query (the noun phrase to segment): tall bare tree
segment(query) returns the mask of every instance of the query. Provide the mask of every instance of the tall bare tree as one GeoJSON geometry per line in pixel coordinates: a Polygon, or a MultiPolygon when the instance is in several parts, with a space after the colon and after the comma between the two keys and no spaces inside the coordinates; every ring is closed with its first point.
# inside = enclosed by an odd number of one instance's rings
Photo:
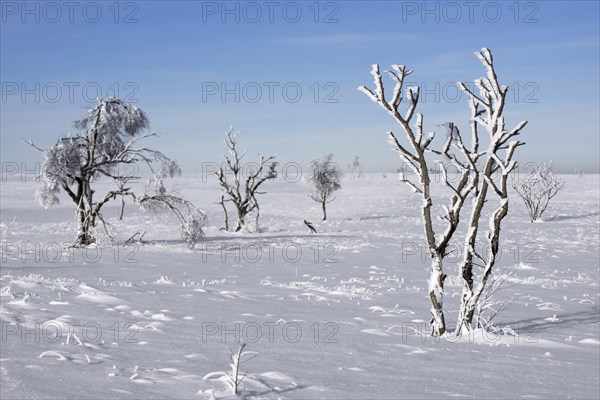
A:
{"type": "Polygon", "coordinates": [[[240,153],[237,147],[237,134],[240,132],[234,132],[232,127],[226,133],[225,144],[229,150],[230,156],[225,156],[227,166],[233,175],[231,183],[228,179],[227,174],[222,167],[216,172],[218,181],[226,196],[221,196],[221,204],[224,208],[226,229],[228,229],[228,218],[225,203],[230,201],[234,204],[237,214],[237,220],[235,232],[242,230],[247,223],[246,218],[252,211],[256,211],[256,224],[258,224],[260,209],[256,195],[266,193],[259,191],[259,187],[268,180],[274,180],[277,176],[276,168],[278,163],[274,161],[275,156],[264,157],[259,155],[259,160],[254,170],[247,168],[254,165],[243,166],[242,160],[246,152],[245,150],[240,153]]]}
{"type": "Polygon", "coordinates": [[[469,227],[465,240],[466,248],[460,270],[463,286],[456,330],[457,336],[472,329],[474,313],[478,302],[493,272],[500,245],[501,223],[508,213],[509,205],[508,189],[507,185],[510,173],[517,167],[517,162],[513,159],[516,148],[525,143],[513,139],[519,135],[528,122],[523,120],[510,130],[506,130],[503,114],[505,109],[508,86],[500,84],[495,70],[493,57],[489,49],[485,48],[475,54],[486,69],[486,76],[474,81],[479,93],[474,92],[463,83],[458,85],[467,94],[471,108],[472,141],[478,144],[480,135],[478,129],[480,125],[485,129],[488,143],[487,148],[471,156],[475,162],[481,161],[483,166],[473,171],[477,186],[476,194],[473,199],[472,209],[469,221],[469,227]],[[486,205],[490,206],[489,228],[484,238],[485,248],[489,249],[486,258],[478,253],[475,247],[478,236],[479,226],[486,205]],[[496,195],[497,203],[494,207],[487,197],[489,189],[496,195]],[[475,285],[474,278],[474,266],[480,267],[481,272],[475,285]]]}
{"type": "MultiPolygon", "coordinates": [[[[409,168],[416,174],[417,179],[411,179],[403,173],[403,181],[422,197],[422,216],[425,236],[431,259],[429,286],[429,297],[431,304],[431,335],[442,335],[447,331],[443,308],[444,282],[446,277],[443,264],[451,240],[459,225],[464,204],[469,195],[474,194],[474,205],[469,224],[470,228],[466,238],[468,247],[461,270],[461,276],[464,283],[462,309],[471,310],[473,276],[472,271],[479,220],[490,186],[501,199],[501,206],[494,216],[490,241],[495,246],[490,253],[490,272],[496,257],[500,223],[506,214],[508,203],[505,190],[506,178],[515,165],[512,159],[515,148],[522,143],[512,142],[507,145],[509,139],[519,134],[527,122],[523,122],[510,132],[504,130],[504,121],[502,117],[507,88],[499,86],[493,66],[493,59],[488,49],[483,49],[477,54],[487,70],[487,76],[476,81],[476,85],[480,88],[480,96],[473,94],[462,82],[458,85],[468,94],[471,111],[471,142],[466,144],[457,126],[452,121],[441,124],[448,132],[441,148],[434,150],[431,146],[436,134],[432,131],[426,135],[423,130],[423,114],[415,113],[419,98],[419,86],[404,87],[405,78],[413,72],[402,65],[394,65],[387,73],[395,83],[391,99],[386,99],[380,68],[376,63],[372,68],[375,90],[359,87],[370,99],[379,104],[398,122],[405,134],[405,140],[401,141],[393,132],[388,132],[389,141],[409,168]],[[448,204],[443,205],[445,228],[442,233],[436,233],[433,226],[430,169],[426,152],[442,157],[440,163],[443,184],[451,190],[448,204]],[[482,151],[480,145],[479,124],[488,130],[490,141],[488,148],[482,151]],[[453,165],[458,170],[458,179],[449,179],[446,165],[453,165]],[[400,108],[405,96],[407,104],[404,111],[400,108]],[[502,178],[497,182],[495,173],[500,170],[502,178]],[[499,156],[501,151],[505,151],[504,157],[499,156]]],[[[458,327],[463,326],[464,314],[458,327]]],[[[488,281],[484,275],[483,286],[488,281]]]]}

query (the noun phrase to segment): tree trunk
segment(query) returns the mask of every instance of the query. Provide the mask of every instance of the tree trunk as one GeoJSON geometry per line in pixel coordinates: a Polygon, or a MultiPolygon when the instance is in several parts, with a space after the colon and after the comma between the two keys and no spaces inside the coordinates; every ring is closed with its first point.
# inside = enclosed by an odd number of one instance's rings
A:
{"type": "Polygon", "coordinates": [[[440,255],[432,255],[433,259],[432,260],[429,284],[429,297],[432,305],[431,310],[431,334],[434,336],[442,336],[446,331],[445,320],[443,312],[443,287],[446,276],[442,271],[442,261],[440,255]]]}
{"type": "Polygon", "coordinates": [[[460,336],[466,330],[470,330],[472,320],[475,307],[469,305],[473,297],[473,276],[471,268],[463,268],[461,272],[463,283],[463,287],[457,321],[456,331],[455,334],[460,336]]]}
{"type": "Polygon", "coordinates": [[[224,195],[221,195],[221,199],[220,203],[223,209],[224,213],[224,227],[225,231],[227,231],[229,230],[228,217],[227,208],[226,210],[224,195]]]}
{"type": "Polygon", "coordinates": [[[238,232],[242,230],[245,225],[245,215],[240,214],[239,213],[238,218],[236,225],[235,232],[238,232]]]}
{"type": "Polygon", "coordinates": [[[326,221],[327,216],[326,213],[326,203],[324,200],[322,203],[322,208],[323,216],[322,220],[325,221],[326,221]]]}
{"type": "Polygon", "coordinates": [[[442,336],[446,331],[445,319],[443,309],[444,283],[446,276],[443,272],[443,256],[437,248],[431,215],[431,211],[432,203],[430,193],[430,180],[424,155],[420,151],[419,155],[420,163],[420,177],[423,189],[422,195],[423,199],[422,210],[422,215],[427,243],[432,259],[429,283],[429,296],[431,304],[431,311],[432,317],[430,322],[432,336],[442,336]]]}
{"type": "Polygon", "coordinates": [[[465,330],[469,331],[472,327],[472,322],[477,304],[483,292],[492,273],[492,270],[495,264],[500,242],[501,223],[508,212],[508,197],[501,199],[501,204],[495,212],[491,221],[490,234],[488,243],[490,248],[485,267],[482,273],[481,278],[475,290],[470,290],[468,294],[463,293],[459,310],[459,316],[457,322],[456,335],[462,334],[465,330]]]}
{"type": "Polygon", "coordinates": [[[119,221],[122,221],[124,213],[125,203],[124,196],[121,196],[121,209],[119,215],[119,221]]]}
{"type": "Polygon", "coordinates": [[[457,336],[464,334],[471,331],[472,325],[472,321],[475,313],[476,301],[474,301],[474,295],[468,297],[466,296],[461,298],[461,302],[460,306],[456,332],[455,332],[457,336]]]}
{"type": "Polygon", "coordinates": [[[244,226],[244,221],[241,217],[240,219],[238,219],[235,230],[235,232],[238,232],[242,230],[244,226]]]}
{"type": "Polygon", "coordinates": [[[76,240],[74,244],[76,246],[87,246],[96,242],[96,239],[93,235],[94,221],[91,215],[83,208],[78,208],[77,215],[78,213],[78,232],[76,240]]]}
{"type": "Polygon", "coordinates": [[[461,302],[455,332],[457,336],[461,335],[465,329],[470,330],[475,305],[470,305],[473,298],[473,269],[476,243],[479,229],[479,223],[486,200],[489,185],[484,177],[491,177],[494,162],[493,158],[488,158],[481,177],[476,176],[474,179],[481,179],[481,186],[476,196],[473,200],[473,206],[469,221],[469,229],[466,236],[465,247],[462,264],[460,266],[460,275],[462,279],[462,287],[461,302]],[[472,307],[473,311],[469,311],[472,307]]]}
{"type": "Polygon", "coordinates": [[[236,227],[234,231],[234,232],[238,232],[242,230],[245,224],[245,218],[247,214],[247,206],[244,204],[239,203],[235,201],[234,200],[235,207],[236,205],[237,216],[237,220],[236,227]]]}

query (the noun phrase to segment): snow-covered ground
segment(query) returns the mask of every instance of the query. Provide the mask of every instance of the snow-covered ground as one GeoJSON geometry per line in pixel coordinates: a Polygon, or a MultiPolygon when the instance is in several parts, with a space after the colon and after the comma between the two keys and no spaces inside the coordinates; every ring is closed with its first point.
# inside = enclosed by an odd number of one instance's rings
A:
{"type": "MultiPolygon", "coordinates": [[[[180,240],[175,222],[168,217],[141,213],[134,205],[127,205],[125,220],[116,221],[117,205],[105,212],[116,226],[121,244],[135,232],[147,232],[141,245],[114,247],[104,238],[100,247],[86,250],[67,248],[75,233],[72,205],[65,198],[61,205],[45,211],[33,199],[35,183],[10,180],[1,186],[1,229],[2,255],[0,282],[2,334],[0,368],[1,398],[218,398],[230,395],[223,381],[202,378],[209,373],[228,369],[230,349],[237,350],[236,342],[245,341],[258,356],[241,366],[248,374],[242,385],[241,397],[357,399],[376,398],[600,398],[599,275],[600,181],[598,175],[564,176],[566,187],[553,201],[542,222],[529,223],[522,200],[514,198],[502,232],[503,252],[496,272],[510,275],[495,300],[506,300],[508,307],[494,319],[495,327],[508,328],[503,336],[480,331],[459,341],[428,337],[429,304],[426,295],[429,261],[425,252],[419,213],[420,200],[393,175],[369,174],[359,179],[345,178],[335,201],[328,206],[328,222],[320,222],[320,206],[310,200],[307,183],[278,180],[265,186],[268,193],[261,197],[261,233],[232,234],[220,231],[222,219],[216,180],[189,175],[171,182],[186,198],[208,211],[207,238],[192,251],[180,240]],[[311,235],[302,219],[313,222],[319,233],[311,235]]],[[[447,319],[452,325],[458,309],[459,287],[455,265],[447,263],[446,300],[447,319]]],[[[457,242],[454,255],[458,259],[461,249],[457,242]]]]}

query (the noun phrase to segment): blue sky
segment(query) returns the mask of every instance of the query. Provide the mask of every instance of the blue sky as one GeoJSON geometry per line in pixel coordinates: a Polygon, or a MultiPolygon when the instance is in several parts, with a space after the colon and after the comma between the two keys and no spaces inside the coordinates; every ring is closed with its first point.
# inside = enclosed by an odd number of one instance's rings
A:
{"type": "Polygon", "coordinates": [[[83,114],[95,96],[117,94],[135,102],[149,114],[152,128],[163,135],[150,143],[181,163],[185,171],[201,171],[202,162],[222,162],[224,131],[231,125],[241,132],[239,140],[248,150],[248,162],[258,153],[277,154],[281,161],[305,164],[322,154],[333,152],[338,163],[345,165],[358,154],[366,171],[394,171],[402,163],[389,148],[384,132],[401,130],[385,112],[355,89],[360,85],[371,85],[370,64],[403,64],[415,70],[411,82],[423,85],[424,99],[418,110],[424,113],[426,130],[442,130],[435,125],[451,120],[467,131],[468,108],[464,95],[459,98],[452,82],[471,81],[484,73],[473,52],[487,46],[493,51],[500,80],[513,88],[505,114],[510,124],[526,118],[530,122],[521,138],[528,144],[519,149],[518,159],[523,162],[552,160],[557,171],[572,172],[577,166],[588,172],[598,172],[600,147],[599,105],[599,1],[423,2],[419,1],[257,2],[146,1],[128,2],[25,2],[1,1],[0,75],[2,83],[1,114],[1,154],[3,162],[31,163],[40,160],[40,155],[19,140],[28,137],[44,148],[52,145],[59,137],[73,131],[71,122],[83,114]]]}

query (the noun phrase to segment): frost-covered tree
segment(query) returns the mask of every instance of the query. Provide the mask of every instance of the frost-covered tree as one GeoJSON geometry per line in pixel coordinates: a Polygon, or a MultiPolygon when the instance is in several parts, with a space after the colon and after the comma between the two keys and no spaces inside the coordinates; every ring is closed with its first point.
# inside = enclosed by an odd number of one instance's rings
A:
{"type": "Polygon", "coordinates": [[[192,203],[179,196],[172,194],[168,194],[163,186],[158,191],[144,195],[138,198],[138,202],[144,211],[151,211],[156,213],[164,211],[170,212],[175,215],[180,227],[181,235],[191,249],[204,235],[203,227],[206,225],[206,217],[204,212],[199,209],[192,203]]]}
{"type": "Polygon", "coordinates": [[[341,188],[341,180],[342,174],[337,164],[333,160],[333,154],[329,154],[324,156],[323,156],[321,160],[313,160],[309,168],[309,180],[313,188],[311,199],[321,204],[323,215],[322,221],[325,221],[327,217],[326,209],[326,205],[336,199],[331,197],[334,192],[341,188]]]}
{"type": "Polygon", "coordinates": [[[423,128],[423,114],[415,113],[419,98],[419,86],[404,88],[405,78],[413,72],[402,65],[394,65],[387,73],[395,83],[390,100],[386,98],[379,66],[375,64],[371,71],[376,89],[372,90],[363,86],[358,88],[372,100],[380,105],[398,122],[405,134],[405,140],[400,140],[392,131],[387,134],[392,146],[418,178],[411,179],[403,174],[401,179],[422,198],[422,214],[425,237],[432,261],[429,283],[429,298],[431,302],[431,331],[433,335],[443,335],[446,331],[443,303],[445,274],[442,263],[448,252],[450,241],[457,230],[465,201],[472,194],[473,204],[464,241],[467,247],[459,269],[463,288],[456,333],[461,333],[472,326],[473,312],[491,274],[498,252],[501,223],[508,211],[507,179],[509,174],[516,166],[513,156],[515,149],[523,143],[511,139],[519,134],[526,124],[525,120],[511,130],[505,130],[503,114],[508,87],[499,85],[490,50],[485,48],[476,53],[486,70],[486,76],[475,81],[479,94],[474,93],[463,82],[458,85],[467,95],[471,112],[471,141],[464,140],[457,126],[452,121],[442,124],[447,134],[440,149],[435,149],[431,146],[435,136],[434,132],[425,134],[423,128]],[[442,232],[435,233],[432,212],[433,202],[431,193],[430,158],[426,157],[427,152],[438,157],[443,184],[450,189],[448,204],[442,205],[445,228],[442,232]],[[493,204],[488,197],[490,190],[498,199],[498,207],[492,210],[486,240],[490,248],[486,258],[476,252],[475,246],[484,206],[493,204]],[[458,172],[458,179],[448,179],[446,164],[453,166],[458,172]],[[478,284],[474,286],[473,266],[481,267],[478,284]],[[487,132],[487,148],[482,148],[480,127],[487,132]],[[407,105],[403,112],[401,106],[405,96],[407,105]]]}
{"type": "MultiPolygon", "coordinates": [[[[36,193],[36,197],[40,204],[47,208],[59,202],[58,194],[63,190],[76,206],[78,230],[74,246],[86,246],[97,242],[97,236],[95,230],[97,223],[101,222],[106,233],[113,239],[114,233],[111,226],[102,215],[102,208],[109,202],[119,197],[123,199],[129,197],[136,201],[144,199],[143,206],[148,206],[152,203],[163,202],[176,206],[175,196],[168,198],[154,197],[153,193],[137,197],[129,183],[139,179],[135,174],[143,164],[147,166],[161,188],[156,195],[166,195],[162,182],[163,178],[179,175],[181,171],[176,162],[165,156],[162,152],[144,147],[137,147],[137,141],[152,136],[158,136],[154,133],[143,133],[150,126],[147,116],[140,108],[116,98],[99,99],[96,106],[88,111],[82,118],[74,122],[74,127],[79,131],[76,135],[60,138],[54,146],[46,150],[39,148],[30,141],[26,142],[44,153],[44,160],[36,193]],[[95,184],[100,178],[107,178],[114,181],[116,188],[100,195],[95,184]]],[[[197,219],[199,215],[191,215],[184,211],[179,213],[185,218],[197,219]]]]}
{"type": "Polygon", "coordinates": [[[530,222],[534,222],[541,218],[548,206],[550,201],[560,190],[564,188],[564,183],[562,179],[554,175],[550,163],[536,163],[529,174],[523,180],[513,179],[511,183],[514,189],[523,200],[526,206],[530,218],[530,222]]]}
{"type": "Polygon", "coordinates": [[[356,178],[360,178],[362,175],[362,171],[360,162],[359,157],[360,156],[356,155],[353,161],[349,164],[349,168],[352,175],[356,178]]]}
{"type": "Polygon", "coordinates": [[[223,141],[229,150],[230,156],[225,156],[227,166],[233,175],[231,183],[222,166],[216,173],[220,185],[225,194],[221,196],[221,204],[224,210],[225,216],[225,229],[228,230],[228,218],[225,203],[232,202],[235,207],[237,215],[237,220],[235,232],[241,231],[247,223],[246,219],[249,214],[254,211],[256,212],[256,224],[258,225],[260,210],[256,195],[265,193],[258,190],[262,184],[268,180],[274,180],[277,176],[276,168],[278,163],[274,161],[275,156],[265,157],[261,155],[255,169],[244,168],[242,161],[246,151],[240,152],[237,147],[237,134],[240,132],[234,132],[231,127],[226,133],[226,139],[223,141]]]}

